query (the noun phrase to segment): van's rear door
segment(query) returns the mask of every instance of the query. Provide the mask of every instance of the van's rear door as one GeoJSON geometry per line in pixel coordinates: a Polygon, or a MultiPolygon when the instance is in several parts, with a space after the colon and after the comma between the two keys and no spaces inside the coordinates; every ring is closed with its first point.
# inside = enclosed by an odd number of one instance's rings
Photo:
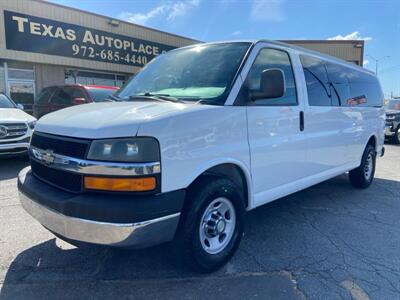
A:
{"type": "MultiPolygon", "coordinates": [[[[352,154],[351,147],[354,143],[354,139],[357,134],[357,128],[354,123],[354,118],[357,119],[357,115],[350,109],[339,105],[341,101],[338,95],[348,94],[348,86],[335,80],[333,83],[327,72],[327,63],[318,58],[313,57],[306,55],[300,55],[300,58],[305,80],[307,91],[307,100],[305,113],[306,123],[306,128],[305,133],[307,141],[309,168],[311,174],[323,174],[323,172],[331,172],[336,168],[341,169],[355,159],[350,155],[352,154]]],[[[349,96],[346,96],[342,101],[348,100],[349,96]]]]}

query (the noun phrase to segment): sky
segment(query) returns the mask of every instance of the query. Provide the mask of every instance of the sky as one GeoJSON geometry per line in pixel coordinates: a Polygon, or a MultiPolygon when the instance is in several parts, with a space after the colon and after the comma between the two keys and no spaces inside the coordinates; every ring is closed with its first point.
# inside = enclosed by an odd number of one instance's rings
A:
{"type": "Polygon", "coordinates": [[[380,59],[378,75],[386,97],[391,95],[400,96],[400,0],[218,0],[65,0],[51,0],[56,3],[112,17],[206,42],[221,40],[244,39],[259,39],[263,38],[276,40],[297,39],[365,39],[364,67],[375,71],[375,59],[380,59]]]}

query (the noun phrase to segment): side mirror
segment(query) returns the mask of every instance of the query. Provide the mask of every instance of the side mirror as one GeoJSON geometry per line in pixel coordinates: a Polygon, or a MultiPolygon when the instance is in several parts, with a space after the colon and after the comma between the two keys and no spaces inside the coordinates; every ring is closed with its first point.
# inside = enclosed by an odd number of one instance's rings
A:
{"type": "Polygon", "coordinates": [[[285,93],[285,89],[286,89],[285,85],[284,72],[280,69],[267,69],[262,71],[260,82],[260,90],[252,93],[251,98],[254,101],[261,99],[265,99],[276,98],[282,97],[285,93]]]}
{"type": "Polygon", "coordinates": [[[21,104],[17,104],[17,108],[21,110],[24,110],[24,106],[21,104]]]}
{"type": "Polygon", "coordinates": [[[86,103],[86,99],[82,97],[76,97],[78,98],[74,98],[72,101],[73,104],[76,105],[84,104],[86,103]]]}

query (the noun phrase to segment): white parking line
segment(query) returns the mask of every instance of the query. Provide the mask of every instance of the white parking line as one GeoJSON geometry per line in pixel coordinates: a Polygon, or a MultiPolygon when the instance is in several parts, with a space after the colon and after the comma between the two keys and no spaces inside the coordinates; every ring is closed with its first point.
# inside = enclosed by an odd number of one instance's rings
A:
{"type": "Polygon", "coordinates": [[[370,300],[370,299],[367,294],[363,291],[361,287],[360,287],[354,282],[350,280],[346,280],[341,283],[341,284],[344,288],[348,290],[352,296],[353,299],[358,300],[370,300]]]}

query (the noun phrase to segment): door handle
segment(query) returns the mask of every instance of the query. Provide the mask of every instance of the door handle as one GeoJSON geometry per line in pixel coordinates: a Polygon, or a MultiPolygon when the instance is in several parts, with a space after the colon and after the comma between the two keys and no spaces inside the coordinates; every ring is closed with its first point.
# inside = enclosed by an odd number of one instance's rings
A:
{"type": "Polygon", "coordinates": [[[299,112],[300,126],[300,131],[304,131],[304,112],[302,111],[299,112]]]}

